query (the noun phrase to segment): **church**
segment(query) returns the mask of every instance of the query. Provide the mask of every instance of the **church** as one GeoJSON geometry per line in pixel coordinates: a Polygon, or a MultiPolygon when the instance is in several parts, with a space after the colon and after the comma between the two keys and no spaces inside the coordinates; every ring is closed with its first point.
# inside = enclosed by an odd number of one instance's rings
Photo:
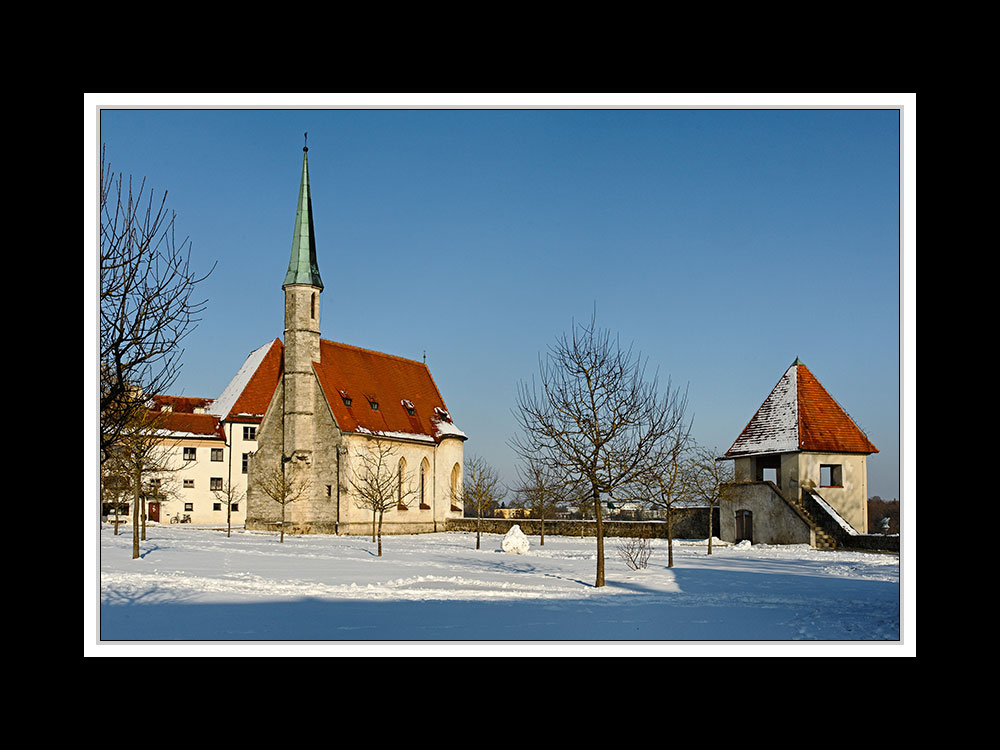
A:
{"type": "Polygon", "coordinates": [[[255,448],[246,460],[246,530],[281,530],[293,534],[371,534],[374,510],[371,490],[383,498],[379,505],[384,512],[383,534],[443,531],[447,519],[462,517],[461,490],[465,434],[458,428],[425,363],[321,338],[320,315],[323,286],[318,263],[308,168],[308,148],[303,148],[302,170],[290,259],[282,287],[284,294],[284,341],[276,339],[254,350],[211,409],[223,423],[254,425],[255,448]]]}

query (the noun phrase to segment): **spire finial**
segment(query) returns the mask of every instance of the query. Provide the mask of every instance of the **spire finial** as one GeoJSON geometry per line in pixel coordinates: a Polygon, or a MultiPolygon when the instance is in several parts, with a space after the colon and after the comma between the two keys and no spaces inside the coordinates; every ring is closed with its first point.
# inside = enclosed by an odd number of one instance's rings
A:
{"type": "Polygon", "coordinates": [[[304,144],[303,151],[306,152],[308,151],[307,140],[308,133],[304,131],[304,144]]]}

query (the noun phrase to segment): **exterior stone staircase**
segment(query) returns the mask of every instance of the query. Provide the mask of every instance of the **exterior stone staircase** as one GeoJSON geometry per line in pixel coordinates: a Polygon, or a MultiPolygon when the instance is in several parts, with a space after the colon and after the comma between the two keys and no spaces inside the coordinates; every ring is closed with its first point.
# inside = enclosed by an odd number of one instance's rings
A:
{"type": "MultiPolygon", "coordinates": [[[[785,501],[806,524],[810,530],[813,547],[817,549],[830,550],[837,550],[837,538],[830,533],[826,531],[804,502],[801,496],[798,500],[792,501],[782,496],[785,501]]],[[[776,494],[780,495],[775,488],[776,494]]]]}

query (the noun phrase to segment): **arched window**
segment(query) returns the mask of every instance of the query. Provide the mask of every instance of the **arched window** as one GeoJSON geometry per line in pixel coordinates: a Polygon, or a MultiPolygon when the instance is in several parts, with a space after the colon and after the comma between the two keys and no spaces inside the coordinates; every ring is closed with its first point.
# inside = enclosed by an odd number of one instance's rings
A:
{"type": "Polygon", "coordinates": [[[451,474],[451,511],[461,511],[460,503],[461,485],[461,466],[457,462],[453,467],[451,474]]]}
{"type": "Polygon", "coordinates": [[[429,509],[427,487],[427,480],[429,472],[429,465],[426,458],[421,462],[420,471],[419,497],[420,509],[429,509]]]}
{"type": "Polygon", "coordinates": [[[316,310],[317,294],[312,292],[311,299],[311,318],[314,319],[316,318],[316,310]]]}
{"type": "Polygon", "coordinates": [[[397,489],[398,494],[397,507],[400,508],[405,508],[404,497],[404,490],[403,486],[406,472],[406,462],[404,458],[400,458],[398,466],[398,474],[397,478],[398,482],[397,489]]]}

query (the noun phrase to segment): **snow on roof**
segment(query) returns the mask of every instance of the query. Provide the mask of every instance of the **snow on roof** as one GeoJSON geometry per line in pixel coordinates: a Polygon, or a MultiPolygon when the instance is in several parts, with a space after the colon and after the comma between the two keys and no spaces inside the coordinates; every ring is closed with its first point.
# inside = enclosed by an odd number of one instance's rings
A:
{"type": "Polygon", "coordinates": [[[223,418],[227,417],[246,387],[248,383],[275,342],[271,341],[251,352],[238,372],[211,406],[208,412],[223,418]]]}
{"type": "Polygon", "coordinates": [[[786,372],[725,455],[730,457],[802,451],[821,451],[837,453],[877,453],[878,450],[845,411],[800,360],[796,359],[786,372]]]}
{"type": "Polygon", "coordinates": [[[799,450],[798,427],[797,369],[794,364],[787,370],[751,420],[726,454],[726,456],[789,452],[799,450]]]}

